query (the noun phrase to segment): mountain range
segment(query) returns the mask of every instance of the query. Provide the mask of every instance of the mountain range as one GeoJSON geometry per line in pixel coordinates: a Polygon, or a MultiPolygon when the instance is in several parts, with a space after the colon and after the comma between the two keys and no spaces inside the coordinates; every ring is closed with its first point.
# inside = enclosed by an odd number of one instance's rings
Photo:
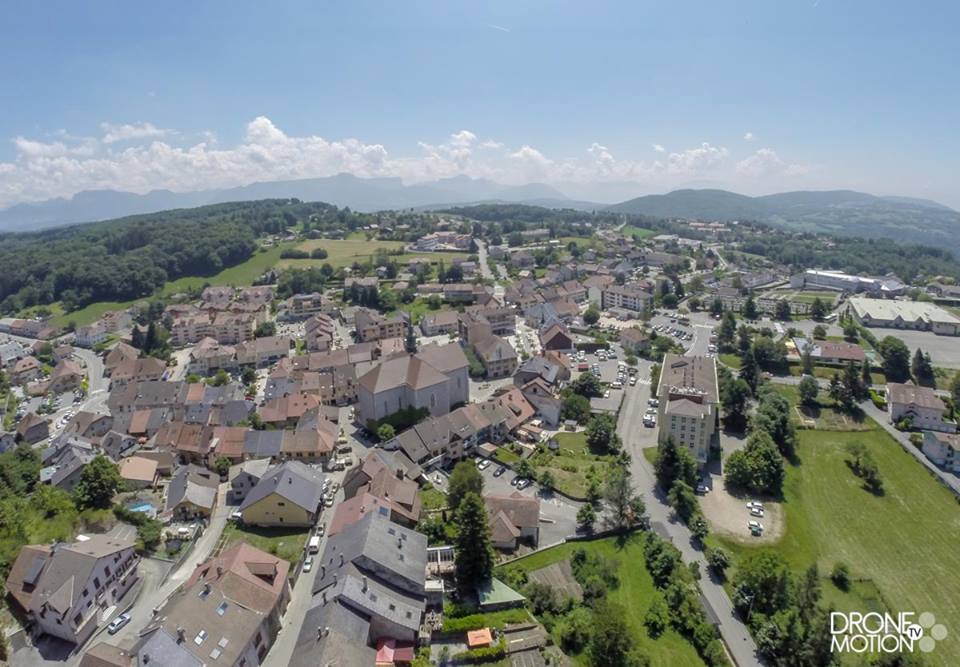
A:
{"type": "Polygon", "coordinates": [[[960,213],[933,201],[903,197],[883,197],[847,190],[790,192],[754,197],[713,189],[675,191],[662,195],[648,195],[607,207],[607,211],[663,217],[694,218],[708,220],[752,220],[795,231],[804,231],[871,238],[884,238],[949,249],[960,256],[960,213]]]}
{"type": "Polygon", "coordinates": [[[648,195],[611,205],[571,198],[551,185],[536,183],[514,186],[462,176],[406,185],[398,178],[361,178],[348,174],[339,174],[332,177],[255,183],[235,188],[181,192],[158,190],[143,194],[107,190],[83,191],[70,198],[59,198],[36,203],[19,204],[0,211],[0,231],[23,231],[217,203],[274,198],[296,198],[306,201],[320,201],[365,212],[390,209],[428,210],[456,205],[514,203],[589,211],[601,210],[658,217],[715,220],[753,220],[796,231],[820,232],[846,236],[880,237],[950,249],[960,257],[960,213],[934,201],[906,197],[883,197],[847,190],[789,192],[753,197],[719,189],[682,189],[659,195],[648,195]]]}

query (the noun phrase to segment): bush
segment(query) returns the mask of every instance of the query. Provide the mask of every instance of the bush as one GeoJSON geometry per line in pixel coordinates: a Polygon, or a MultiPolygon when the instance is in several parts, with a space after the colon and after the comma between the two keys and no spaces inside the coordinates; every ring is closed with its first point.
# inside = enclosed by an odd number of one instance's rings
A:
{"type": "Polygon", "coordinates": [[[834,584],[840,589],[844,591],[848,591],[851,583],[850,573],[848,565],[842,562],[837,562],[833,568],[830,577],[834,584]]]}
{"type": "Polygon", "coordinates": [[[578,653],[584,649],[589,642],[593,625],[592,613],[586,607],[576,607],[558,620],[555,630],[561,648],[567,653],[578,653]]]}
{"type": "Polygon", "coordinates": [[[504,659],[506,655],[506,645],[505,638],[501,636],[500,640],[494,646],[463,651],[452,656],[453,660],[457,662],[476,663],[494,662],[504,659]]]}
{"type": "Polygon", "coordinates": [[[653,598],[644,619],[644,624],[650,637],[654,639],[658,638],[668,626],[670,621],[670,617],[669,610],[661,594],[656,594],[653,598]]]}

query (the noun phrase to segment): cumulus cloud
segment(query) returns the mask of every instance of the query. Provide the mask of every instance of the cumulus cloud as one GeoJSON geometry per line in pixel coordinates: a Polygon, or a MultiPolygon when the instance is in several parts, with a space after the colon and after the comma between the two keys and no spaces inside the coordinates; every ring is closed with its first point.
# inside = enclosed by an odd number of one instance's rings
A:
{"type": "Polygon", "coordinates": [[[744,134],[743,139],[746,141],[750,142],[754,141],[755,137],[755,136],[752,132],[748,131],[744,134]]]}
{"type": "Polygon", "coordinates": [[[761,148],[752,155],[736,163],[736,173],[754,179],[760,179],[772,176],[800,176],[808,173],[809,168],[800,164],[790,164],[785,161],[773,150],[769,148],[761,148]]]}
{"type": "Polygon", "coordinates": [[[702,174],[721,163],[728,154],[727,148],[714,146],[704,141],[699,147],[680,152],[671,153],[668,157],[668,172],[675,174],[680,174],[693,176],[702,174]]]}
{"type": "Polygon", "coordinates": [[[703,175],[719,181],[727,177],[747,183],[769,174],[794,175],[804,168],[784,162],[770,149],[763,149],[731,165],[727,148],[706,142],[688,149],[669,152],[661,145],[653,143],[656,159],[635,159],[621,155],[606,142],[595,141],[570,157],[551,153],[530,142],[510,145],[467,129],[455,131],[439,141],[420,141],[412,155],[393,155],[383,144],[351,138],[332,140],[317,135],[291,136],[264,115],[249,120],[238,144],[222,146],[212,132],[163,130],[151,123],[103,124],[101,137],[79,137],[61,130],[44,139],[19,136],[12,140],[17,157],[0,165],[0,206],[71,195],[86,189],[111,189],[141,193],[156,189],[183,191],[239,186],[253,182],[323,177],[345,172],[360,177],[398,177],[408,184],[462,175],[510,184],[544,182],[557,184],[632,183],[651,189],[677,187],[703,175]]]}
{"type": "Polygon", "coordinates": [[[116,143],[116,142],[160,137],[171,133],[171,131],[159,128],[148,122],[129,124],[115,124],[104,122],[100,124],[101,129],[104,133],[103,138],[103,142],[107,144],[116,143]]]}

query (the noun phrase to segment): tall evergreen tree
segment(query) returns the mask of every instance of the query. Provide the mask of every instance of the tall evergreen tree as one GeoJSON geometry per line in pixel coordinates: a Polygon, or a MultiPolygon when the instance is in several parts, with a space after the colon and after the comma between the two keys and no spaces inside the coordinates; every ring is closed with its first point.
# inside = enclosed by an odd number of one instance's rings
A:
{"type": "Polygon", "coordinates": [[[490,579],[494,564],[494,556],[490,540],[490,533],[485,506],[481,498],[477,493],[469,492],[463,498],[455,514],[457,533],[455,541],[455,562],[458,584],[462,592],[473,592],[482,583],[490,579]]]}

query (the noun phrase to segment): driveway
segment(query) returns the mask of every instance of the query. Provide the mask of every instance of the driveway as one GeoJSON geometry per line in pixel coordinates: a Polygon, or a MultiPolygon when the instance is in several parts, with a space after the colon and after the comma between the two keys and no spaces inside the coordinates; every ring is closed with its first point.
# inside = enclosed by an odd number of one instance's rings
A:
{"type": "MultiPolygon", "coordinates": [[[[634,387],[629,387],[618,425],[618,431],[631,458],[631,473],[636,488],[643,496],[651,522],[663,526],[657,528],[680,550],[684,563],[697,562],[702,572],[709,572],[703,553],[691,545],[692,537],[688,528],[676,519],[663,494],[657,490],[653,468],[642,453],[642,449],[656,444],[656,429],[645,429],[642,425],[642,416],[649,393],[649,385],[639,383],[634,387]]],[[[732,604],[721,583],[706,575],[699,581],[703,595],[719,619],[719,630],[730,652],[739,667],[761,665],[756,646],[745,625],[735,613],[732,604]]]]}

